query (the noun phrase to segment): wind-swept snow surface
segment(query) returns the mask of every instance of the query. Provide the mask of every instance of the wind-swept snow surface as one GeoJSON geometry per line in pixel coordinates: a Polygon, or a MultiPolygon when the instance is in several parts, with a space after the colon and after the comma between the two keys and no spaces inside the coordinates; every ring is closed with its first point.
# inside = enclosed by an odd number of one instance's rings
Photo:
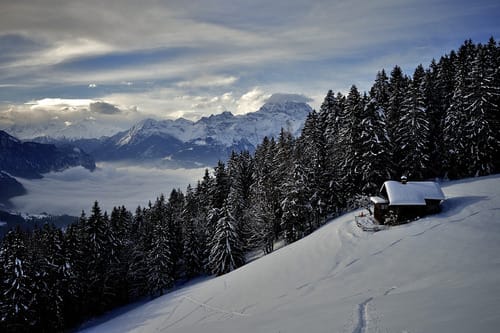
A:
{"type": "Polygon", "coordinates": [[[441,214],[427,217],[409,224],[376,233],[366,233],[356,227],[352,213],[332,221],[310,236],[226,275],[188,286],[121,314],[116,314],[106,322],[87,329],[87,332],[232,332],[357,332],[491,332],[500,330],[500,175],[444,184],[443,189],[447,198],[441,214]]]}

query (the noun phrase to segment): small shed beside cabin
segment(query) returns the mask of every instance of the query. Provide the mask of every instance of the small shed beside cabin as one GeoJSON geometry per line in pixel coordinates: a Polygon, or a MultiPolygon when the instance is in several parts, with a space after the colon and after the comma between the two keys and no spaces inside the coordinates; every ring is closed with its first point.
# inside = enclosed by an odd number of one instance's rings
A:
{"type": "Polygon", "coordinates": [[[380,190],[380,196],[373,197],[369,198],[374,205],[374,217],[380,224],[385,224],[388,214],[392,214],[398,222],[408,220],[429,214],[438,213],[441,209],[441,202],[446,199],[440,185],[436,182],[429,181],[409,182],[404,179],[400,182],[396,181],[385,181],[380,190]]]}

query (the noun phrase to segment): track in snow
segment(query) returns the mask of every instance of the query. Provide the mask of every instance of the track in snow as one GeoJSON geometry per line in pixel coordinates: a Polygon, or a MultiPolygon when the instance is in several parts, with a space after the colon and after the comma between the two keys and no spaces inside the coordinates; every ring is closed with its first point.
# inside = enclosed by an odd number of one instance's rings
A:
{"type": "Polygon", "coordinates": [[[353,332],[354,333],[365,333],[367,332],[368,312],[368,305],[373,299],[373,297],[370,297],[363,302],[358,305],[358,323],[353,332]]]}

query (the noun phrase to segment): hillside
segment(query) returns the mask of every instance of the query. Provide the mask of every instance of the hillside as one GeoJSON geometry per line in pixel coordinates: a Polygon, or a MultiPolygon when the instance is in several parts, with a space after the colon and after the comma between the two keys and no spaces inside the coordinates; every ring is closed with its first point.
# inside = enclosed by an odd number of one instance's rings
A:
{"type": "Polygon", "coordinates": [[[497,307],[500,302],[500,261],[498,257],[500,245],[500,175],[445,183],[443,189],[447,198],[441,214],[424,218],[418,221],[377,233],[362,232],[354,225],[352,212],[334,220],[309,236],[226,275],[190,285],[128,311],[120,310],[98,321],[102,324],[87,328],[86,332],[316,332],[490,332],[500,325],[500,317],[497,307]]]}
{"type": "Polygon", "coordinates": [[[16,177],[31,178],[41,178],[43,173],[54,171],[60,171],[72,167],[80,165],[91,171],[95,169],[95,163],[92,157],[79,149],[73,146],[68,145],[59,147],[51,144],[44,144],[33,142],[23,142],[3,131],[0,131],[0,170],[7,172],[16,177]]]}

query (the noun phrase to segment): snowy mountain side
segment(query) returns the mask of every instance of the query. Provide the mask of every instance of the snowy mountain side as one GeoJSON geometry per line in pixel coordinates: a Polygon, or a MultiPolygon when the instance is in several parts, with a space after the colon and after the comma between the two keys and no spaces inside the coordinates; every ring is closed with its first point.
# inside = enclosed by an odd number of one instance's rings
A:
{"type": "Polygon", "coordinates": [[[500,302],[500,261],[498,255],[500,248],[500,175],[443,183],[443,189],[447,198],[440,214],[426,217],[412,223],[395,227],[375,233],[363,232],[354,223],[354,212],[337,218],[307,237],[230,273],[179,289],[124,313],[116,312],[101,320],[101,324],[87,328],[86,332],[358,332],[494,332],[500,325],[500,316],[497,307],[500,302]]]}

